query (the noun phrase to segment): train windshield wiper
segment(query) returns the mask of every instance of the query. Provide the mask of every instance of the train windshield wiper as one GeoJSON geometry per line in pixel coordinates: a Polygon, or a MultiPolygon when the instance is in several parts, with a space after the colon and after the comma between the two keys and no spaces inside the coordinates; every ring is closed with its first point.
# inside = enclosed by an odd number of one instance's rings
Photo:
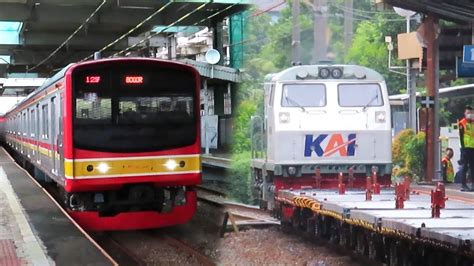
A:
{"type": "Polygon", "coordinates": [[[287,96],[285,96],[285,100],[286,98],[287,102],[290,102],[294,104],[298,107],[299,107],[305,112],[306,112],[305,108],[299,103],[295,100],[287,96]]]}
{"type": "Polygon", "coordinates": [[[378,94],[375,95],[375,96],[371,98],[369,102],[364,106],[362,110],[365,111],[366,111],[367,108],[373,101],[378,99],[378,94]]]}

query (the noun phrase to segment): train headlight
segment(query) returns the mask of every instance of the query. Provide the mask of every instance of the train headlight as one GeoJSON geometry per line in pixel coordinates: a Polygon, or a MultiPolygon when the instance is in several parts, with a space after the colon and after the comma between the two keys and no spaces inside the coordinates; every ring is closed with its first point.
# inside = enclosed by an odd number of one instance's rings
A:
{"type": "Polygon", "coordinates": [[[386,121],[386,115],[385,111],[379,111],[375,112],[375,119],[377,123],[385,123],[386,121]]]}
{"type": "Polygon", "coordinates": [[[279,122],[282,123],[289,123],[290,121],[290,113],[286,112],[280,112],[279,115],[279,122]]]}
{"type": "Polygon", "coordinates": [[[342,77],[343,73],[343,71],[339,68],[334,68],[333,70],[332,68],[331,75],[334,79],[338,79],[342,77]]]}
{"type": "Polygon", "coordinates": [[[327,68],[320,68],[319,70],[319,74],[318,72],[320,78],[325,79],[327,79],[330,75],[330,70],[327,68]]]}
{"type": "Polygon", "coordinates": [[[361,68],[356,68],[354,71],[354,76],[358,79],[362,79],[366,78],[366,74],[364,70],[361,68]]]}
{"type": "Polygon", "coordinates": [[[109,172],[107,171],[111,168],[110,167],[107,163],[101,163],[97,166],[97,170],[98,169],[100,173],[104,173],[109,172]]]}
{"type": "Polygon", "coordinates": [[[172,159],[168,160],[165,164],[165,165],[167,168],[167,169],[171,170],[175,170],[178,165],[175,160],[170,160],[172,159]]]}

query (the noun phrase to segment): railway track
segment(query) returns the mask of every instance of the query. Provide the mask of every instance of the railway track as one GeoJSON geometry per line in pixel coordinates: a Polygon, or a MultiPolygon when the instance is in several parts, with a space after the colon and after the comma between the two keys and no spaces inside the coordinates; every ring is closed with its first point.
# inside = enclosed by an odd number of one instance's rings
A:
{"type": "MultiPolygon", "coordinates": [[[[186,257],[192,257],[197,264],[206,266],[215,264],[211,258],[203,254],[190,245],[183,241],[166,233],[162,233],[164,229],[155,229],[157,230],[117,232],[88,232],[90,237],[119,265],[134,265],[175,264],[174,259],[178,260],[179,255],[176,255],[176,258],[169,258],[165,261],[149,261],[145,260],[143,255],[136,251],[141,247],[136,245],[135,246],[127,245],[130,240],[137,241],[144,241],[148,243],[153,243],[150,245],[146,245],[150,251],[158,247],[166,249],[171,249],[178,252],[170,252],[173,254],[186,254],[186,257]],[[127,234],[127,239],[122,238],[123,234],[127,234]]],[[[42,186],[64,211],[64,206],[60,200],[60,196],[55,186],[48,183],[37,183],[42,186]]],[[[208,189],[210,193],[225,195],[214,190],[208,189]]]]}
{"type": "Polygon", "coordinates": [[[145,265],[168,264],[194,264],[208,266],[215,265],[213,259],[203,254],[199,251],[189,244],[163,231],[169,229],[157,230],[134,231],[122,232],[111,232],[94,234],[94,238],[114,259],[120,265],[145,265]],[[158,249],[159,253],[156,252],[158,249]]]}
{"type": "Polygon", "coordinates": [[[225,230],[232,227],[236,232],[238,227],[262,227],[276,225],[280,224],[278,220],[270,216],[269,212],[262,210],[256,206],[238,203],[226,199],[226,194],[218,190],[202,186],[197,186],[198,197],[198,201],[212,206],[221,209],[224,215],[225,230]],[[225,222],[229,219],[230,224],[225,222]]]}
{"type": "Polygon", "coordinates": [[[113,237],[113,235],[109,233],[97,233],[92,235],[95,240],[103,249],[107,251],[107,253],[113,257],[116,262],[120,265],[147,265],[142,259],[137,256],[129,249],[123,245],[113,237]]]}
{"type": "Polygon", "coordinates": [[[227,197],[227,194],[224,192],[220,190],[207,186],[201,185],[199,185],[195,187],[198,192],[203,193],[204,193],[220,197],[227,197]]]}

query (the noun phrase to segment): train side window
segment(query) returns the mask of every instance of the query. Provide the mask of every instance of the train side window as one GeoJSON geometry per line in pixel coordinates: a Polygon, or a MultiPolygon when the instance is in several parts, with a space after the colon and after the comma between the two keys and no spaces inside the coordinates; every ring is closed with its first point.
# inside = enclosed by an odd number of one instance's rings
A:
{"type": "Polygon", "coordinates": [[[30,114],[30,124],[29,122],[30,128],[30,136],[34,138],[35,137],[36,127],[35,129],[36,123],[35,110],[33,109],[31,109],[30,114]]]}
{"type": "Polygon", "coordinates": [[[39,140],[41,133],[40,131],[41,123],[39,104],[38,103],[35,107],[35,114],[36,118],[35,125],[35,134],[37,139],[39,140]]]}
{"type": "Polygon", "coordinates": [[[42,105],[42,131],[41,133],[42,139],[48,139],[48,128],[49,121],[48,116],[49,118],[48,111],[48,105],[46,104],[44,105],[42,105]]]}
{"type": "Polygon", "coordinates": [[[25,136],[26,136],[28,132],[27,131],[27,120],[26,115],[27,115],[26,111],[25,111],[22,116],[22,135],[25,136]]]}
{"type": "Polygon", "coordinates": [[[20,122],[21,118],[19,113],[17,116],[16,114],[16,133],[17,135],[21,135],[21,120],[20,122]]]}
{"type": "Polygon", "coordinates": [[[51,100],[51,122],[50,120],[51,126],[51,131],[52,139],[56,138],[55,137],[55,132],[57,131],[56,126],[56,118],[55,101],[56,97],[52,97],[51,100]]]}
{"type": "Polygon", "coordinates": [[[275,87],[275,86],[276,85],[272,84],[269,89],[270,90],[269,97],[269,106],[273,106],[274,95],[275,87]]]}

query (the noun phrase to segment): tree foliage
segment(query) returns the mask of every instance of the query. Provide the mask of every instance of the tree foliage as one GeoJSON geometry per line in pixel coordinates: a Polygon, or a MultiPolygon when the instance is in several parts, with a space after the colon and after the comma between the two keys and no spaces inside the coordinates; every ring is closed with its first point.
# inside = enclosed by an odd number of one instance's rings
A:
{"type": "Polygon", "coordinates": [[[395,138],[392,147],[392,159],[395,166],[393,172],[394,176],[399,177],[408,176],[417,179],[424,177],[424,171],[426,158],[425,141],[425,132],[420,132],[416,134],[410,129],[404,129],[395,138]]]}
{"type": "Polygon", "coordinates": [[[234,153],[232,157],[232,163],[230,172],[232,177],[230,181],[231,184],[230,195],[234,199],[244,203],[252,203],[253,199],[252,198],[251,190],[252,182],[250,172],[250,165],[249,165],[251,157],[250,152],[246,151],[247,152],[234,153]]]}
{"type": "MultiPolygon", "coordinates": [[[[384,21],[383,17],[376,15],[374,21],[363,21],[358,26],[350,49],[345,59],[347,63],[351,63],[366,66],[375,70],[382,74],[386,80],[389,94],[398,94],[402,89],[406,89],[406,85],[405,76],[391,72],[388,67],[388,50],[385,41],[385,36],[393,36],[402,31],[403,24],[384,21]]],[[[397,60],[393,60],[392,64],[402,64],[397,60]]]]}
{"type": "Polygon", "coordinates": [[[405,129],[405,130],[400,131],[394,139],[392,146],[392,160],[394,164],[398,165],[402,165],[405,163],[406,153],[405,145],[409,140],[413,138],[414,134],[413,130],[409,129],[405,129]]]}

